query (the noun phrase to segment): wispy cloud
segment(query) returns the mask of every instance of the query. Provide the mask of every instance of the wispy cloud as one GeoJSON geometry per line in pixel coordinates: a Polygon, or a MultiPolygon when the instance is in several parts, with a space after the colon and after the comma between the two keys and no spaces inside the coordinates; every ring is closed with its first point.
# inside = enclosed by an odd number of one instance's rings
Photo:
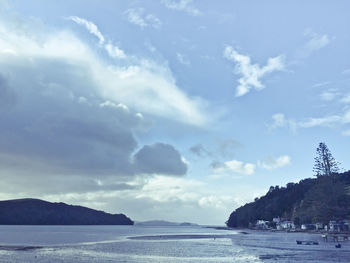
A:
{"type": "Polygon", "coordinates": [[[350,74],[350,68],[348,69],[346,69],[342,71],[342,74],[350,74]]]}
{"type": "Polygon", "coordinates": [[[269,130],[271,131],[272,130],[280,128],[287,128],[291,130],[292,132],[296,132],[297,128],[297,124],[294,120],[288,119],[287,119],[283,113],[277,113],[273,115],[272,116],[272,123],[267,125],[269,130]]]}
{"type": "Polygon", "coordinates": [[[202,14],[202,12],[193,6],[193,0],[162,0],[161,3],[163,3],[167,8],[175,10],[187,12],[189,14],[194,16],[198,16],[202,14]]]}
{"type": "Polygon", "coordinates": [[[276,158],[272,157],[270,157],[268,158],[263,161],[258,161],[258,166],[264,169],[271,170],[272,170],[283,167],[290,164],[291,162],[291,160],[289,156],[288,155],[284,155],[276,158]]]}
{"type": "Polygon", "coordinates": [[[177,53],[177,58],[180,63],[184,65],[188,65],[187,66],[191,64],[188,58],[184,55],[180,53],[177,53]]]}
{"type": "Polygon", "coordinates": [[[113,58],[118,58],[122,59],[126,58],[126,55],[124,51],[117,46],[110,43],[109,43],[104,46],[106,51],[107,51],[108,55],[113,58]]]}
{"type": "Polygon", "coordinates": [[[253,88],[260,90],[266,87],[261,83],[261,78],[270,73],[276,71],[280,71],[285,69],[284,57],[282,55],[268,59],[266,65],[262,67],[257,64],[252,64],[250,56],[240,54],[233,48],[231,46],[227,46],[224,51],[224,57],[229,60],[236,62],[235,73],[242,76],[238,79],[239,84],[236,89],[236,97],[242,96],[246,94],[253,88]]]}
{"type": "Polygon", "coordinates": [[[343,103],[350,103],[350,94],[345,94],[347,95],[344,95],[342,99],[340,101],[343,103]]]}
{"type": "Polygon", "coordinates": [[[305,36],[309,38],[309,39],[305,46],[306,49],[311,52],[321,49],[326,46],[331,42],[331,38],[326,34],[321,35],[316,33],[311,30],[307,30],[304,34],[305,36]]]}
{"type": "Polygon", "coordinates": [[[319,34],[313,31],[313,30],[309,28],[305,30],[304,35],[306,39],[307,37],[307,41],[304,46],[299,49],[297,53],[297,57],[304,58],[309,56],[313,53],[325,47],[330,44],[333,39],[334,41],[334,37],[330,37],[329,35],[325,34],[319,34]]]}
{"type": "Polygon", "coordinates": [[[154,28],[159,29],[160,28],[162,24],[161,20],[154,15],[152,14],[145,14],[145,10],[141,8],[137,9],[129,9],[125,12],[127,16],[128,21],[133,24],[143,28],[150,26],[154,28]]]}
{"type": "Polygon", "coordinates": [[[326,101],[332,101],[337,97],[340,95],[342,95],[335,89],[329,89],[329,90],[322,92],[320,95],[321,100],[326,101]]]}
{"type": "Polygon", "coordinates": [[[343,131],[342,134],[344,136],[350,136],[350,129],[343,131]]]}
{"type": "Polygon", "coordinates": [[[190,152],[195,155],[199,157],[206,157],[211,155],[211,152],[206,149],[202,144],[196,144],[189,148],[190,152]]]}
{"type": "Polygon", "coordinates": [[[242,175],[250,175],[254,174],[256,166],[255,164],[249,163],[245,163],[241,161],[235,160],[230,160],[232,161],[222,162],[218,162],[216,161],[212,162],[211,166],[214,174],[225,175],[235,174],[242,175]]]}
{"type": "Polygon", "coordinates": [[[84,26],[92,35],[96,36],[99,40],[99,42],[104,48],[110,57],[115,58],[123,59],[126,58],[125,52],[117,46],[112,44],[110,40],[106,45],[105,42],[105,38],[98,28],[94,23],[83,18],[82,18],[75,16],[71,16],[67,18],[73,21],[78,24],[84,26]]]}
{"type": "Polygon", "coordinates": [[[326,86],[332,83],[328,81],[325,82],[320,82],[313,85],[312,84],[312,88],[316,88],[326,86]]]}
{"type": "Polygon", "coordinates": [[[272,116],[273,122],[269,126],[270,129],[283,128],[288,128],[295,132],[299,128],[303,128],[326,127],[332,127],[336,125],[344,125],[350,123],[350,110],[346,110],[343,114],[335,115],[331,115],[320,117],[312,117],[304,120],[298,121],[286,118],[284,114],[280,113],[275,114],[272,116]]]}
{"type": "Polygon", "coordinates": [[[75,16],[71,16],[67,18],[69,19],[80,25],[84,26],[90,33],[96,36],[99,40],[100,44],[103,44],[105,41],[105,39],[101,32],[99,30],[97,26],[93,23],[92,22],[82,18],[75,16]]]}

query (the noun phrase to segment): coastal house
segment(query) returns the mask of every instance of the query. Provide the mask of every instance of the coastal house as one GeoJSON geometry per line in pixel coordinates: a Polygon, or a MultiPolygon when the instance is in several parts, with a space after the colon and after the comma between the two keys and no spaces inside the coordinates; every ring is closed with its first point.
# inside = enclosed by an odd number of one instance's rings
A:
{"type": "Polygon", "coordinates": [[[332,220],[329,223],[329,231],[334,232],[349,231],[349,225],[348,221],[344,220],[338,220],[340,221],[332,220]]]}
{"type": "Polygon", "coordinates": [[[301,230],[316,230],[316,228],[315,224],[302,224],[301,226],[301,230]]]}
{"type": "Polygon", "coordinates": [[[318,230],[323,230],[324,228],[324,227],[323,223],[317,222],[319,223],[315,223],[315,229],[318,230]]]}
{"type": "Polygon", "coordinates": [[[288,230],[289,229],[295,229],[295,224],[291,221],[284,221],[280,222],[278,226],[279,226],[280,229],[288,230]]]}
{"type": "Polygon", "coordinates": [[[257,220],[256,224],[256,228],[258,229],[265,230],[269,228],[268,226],[269,222],[270,221],[261,220],[257,220]]]}
{"type": "Polygon", "coordinates": [[[276,217],[275,219],[274,217],[272,221],[277,224],[278,224],[282,221],[280,217],[276,217]]]}

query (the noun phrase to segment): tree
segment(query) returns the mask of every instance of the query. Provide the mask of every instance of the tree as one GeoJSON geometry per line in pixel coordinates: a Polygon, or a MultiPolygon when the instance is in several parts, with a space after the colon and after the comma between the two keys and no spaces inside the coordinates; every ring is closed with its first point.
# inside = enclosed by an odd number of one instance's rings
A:
{"type": "Polygon", "coordinates": [[[329,176],[335,174],[339,172],[338,164],[340,164],[335,160],[327,146],[324,142],[320,142],[318,147],[316,151],[315,164],[313,170],[315,173],[316,177],[323,176],[329,176]]]}

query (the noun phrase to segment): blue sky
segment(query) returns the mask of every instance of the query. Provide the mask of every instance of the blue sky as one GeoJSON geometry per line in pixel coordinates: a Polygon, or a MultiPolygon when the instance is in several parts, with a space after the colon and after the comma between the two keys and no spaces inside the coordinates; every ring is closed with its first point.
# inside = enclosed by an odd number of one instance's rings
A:
{"type": "Polygon", "coordinates": [[[350,35],[347,27],[350,23],[348,1],[221,1],[177,0],[131,1],[47,1],[42,0],[20,1],[0,1],[0,146],[1,199],[32,197],[83,205],[112,212],[123,212],[135,220],[164,219],[174,221],[188,221],[206,224],[223,224],[233,209],[266,193],[270,185],[283,185],[312,176],[313,159],[319,142],[324,141],[346,171],[350,166],[347,156],[350,134],[350,35]]]}

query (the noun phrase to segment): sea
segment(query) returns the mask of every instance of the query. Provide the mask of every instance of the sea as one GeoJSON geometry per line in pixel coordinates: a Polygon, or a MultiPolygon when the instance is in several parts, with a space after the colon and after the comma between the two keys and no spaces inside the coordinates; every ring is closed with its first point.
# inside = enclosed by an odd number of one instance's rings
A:
{"type": "Polygon", "coordinates": [[[342,248],[335,248],[336,242],[331,241],[325,242],[320,234],[272,232],[240,229],[236,230],[223,230],[201,226],[172,226],[168,227],[142,226],[0,226],[0,262],[17,262],[21,263],[32,262],[48,262],[57,263],[61,262],[88,263],[114,262],[135,263],[177,263],[181,262],[202,263],[241,262],[350,262],[350,241],[341,241],[342,248]],[[318,242],[318,245],[298,245],[295,240],[318,242]]]}

